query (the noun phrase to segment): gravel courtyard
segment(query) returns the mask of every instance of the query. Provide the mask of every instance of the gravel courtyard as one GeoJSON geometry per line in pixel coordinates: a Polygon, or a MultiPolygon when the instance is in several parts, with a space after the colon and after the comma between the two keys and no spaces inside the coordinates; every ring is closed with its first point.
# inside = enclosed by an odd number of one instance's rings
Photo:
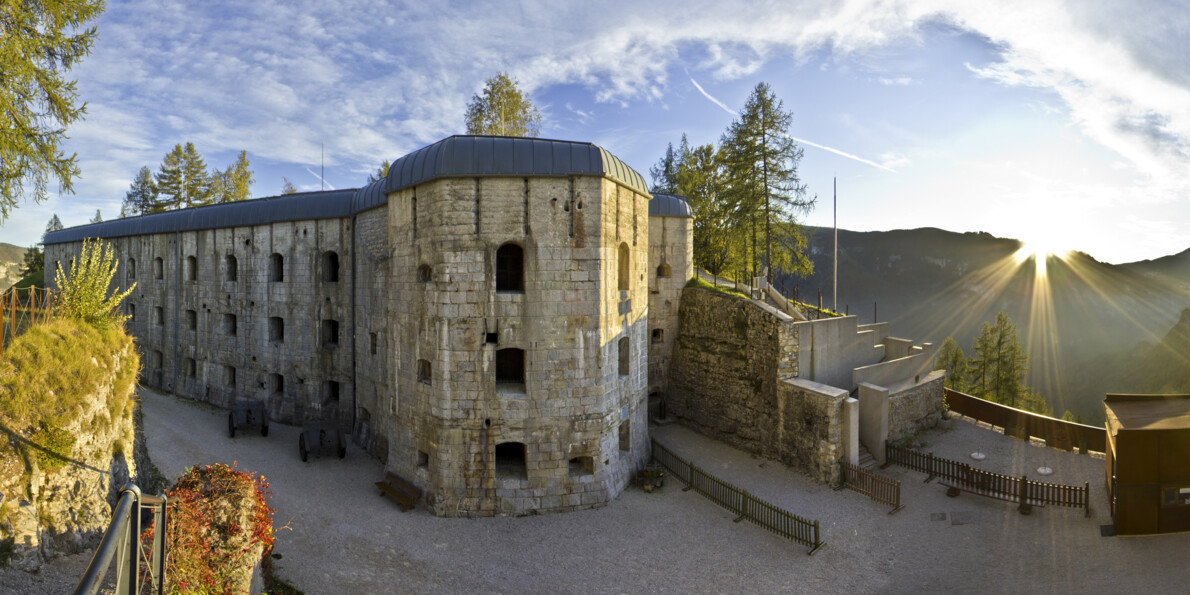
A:
{"type": "MultiPolygon", "coordinates": [[[[1190,579],[1190,565],[1185,564],[1190,534],[1143,537],[1100,537],[1100,525],[1109,524],[1101,458],[1061,452],[1011,438],[957,418],[918,438],[927,451],[1001,473],[1039,478],[1037,467],[1054,468],[1047,481],[1072,484],[1091,482],[1092,518],[1084,518],[1082,510],[1045,507],[1020,516],[1013,504],[966,494],[950,499],[936,482],[924,483],[924,474],[893,466],[880,472],[901,481],[904,510],[889,516],[887,507],[849,490],[836,492],[774,462],[761,460],[673,424],[649,429],[658,441],[708,471],[792,512],[821,522],[826,546],[816,554],[749,523],[732,523],[733,515],[673,480],[653,494],[631,487],[604,509],[518,518],[442,519],[418,509],[404,514],[371,484],[383,476],[382,464],[350,446],[346,459],[297,459],[297,428],[273,424],[266,439],[251,431],[227,438],[225,411],[142,389],[146,438],[154,463],[172,480],[190,466],[223,461],[264,475],[272,485],[277,533],[278,573],[308,593],[390,593],[863,592],[1101,592],[1110,589],[1162,592],[1181,591],[1190,579]],[[968,456],[977,450],[988,457],[978,464],[968,456]]],[[[56,573],[81,573],[79,561],[68,559],[43,569],[44,580],[56,573]]]]}

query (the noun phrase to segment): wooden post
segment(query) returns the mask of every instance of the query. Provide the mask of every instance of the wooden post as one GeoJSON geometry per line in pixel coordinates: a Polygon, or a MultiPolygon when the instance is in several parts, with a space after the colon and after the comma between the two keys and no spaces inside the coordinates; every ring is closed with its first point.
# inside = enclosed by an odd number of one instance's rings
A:
{"type": "Polygon", "coordinates": [[[1020,501],[1019,512],[1024,515],[1028,515],[1031,514],[1031,506],[1028,502],[1028,483],[1027,476],[1021,475],[1021,483],[1019,492],[1019,503],[1020,501]]]}
{"type": "Polygon", "coordinates": [[[927,455],[928,459],[928,476],[924,482],[928,482],[934,479],[936,475],[935,468],[935,457],[932,451],[927,455]]]}

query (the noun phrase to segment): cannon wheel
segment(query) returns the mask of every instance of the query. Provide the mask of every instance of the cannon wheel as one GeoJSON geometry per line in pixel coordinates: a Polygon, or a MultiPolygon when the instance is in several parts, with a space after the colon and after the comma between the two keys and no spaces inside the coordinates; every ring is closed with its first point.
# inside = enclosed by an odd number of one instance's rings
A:
{"type": "Polygon", "coordinates": [[[299,435],[299,452],[300,458],[302,462],[307,462],[308,458],[308,453],[306,445],[304,432],[299,435]]]}
{"type": "Polygon", "coordinates": [[[234,417],[234,412],[229,412],[228,417],[228,434],[230,438],[235,438],[236,427],[234,417]]]}

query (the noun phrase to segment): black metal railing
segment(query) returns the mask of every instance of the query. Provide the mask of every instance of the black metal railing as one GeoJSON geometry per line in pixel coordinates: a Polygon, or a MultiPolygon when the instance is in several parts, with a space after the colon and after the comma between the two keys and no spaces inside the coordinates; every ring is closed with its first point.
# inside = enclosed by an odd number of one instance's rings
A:
{"type": "Polygon", "coordinates": [[[686,489],[693,489],[724,508],[738,515],[735,521],[747,520],[786,538],[811,547],[808,553],[812,555],[824,546],[825,542],[821,539],[819,522],[803,518],[753,496],[745,490],[707,474],[696,466],[678,456],[652,439],[652,458],[668,469],[672,475],[688,485],[686,489]]]}
{"type": "Polygon", "coordinates": [[[145,586],[148,592],[159,595],[163,592],[166,555],[166,522],[167,498],[163,495],[143,495],[135,484],[129,483],[122,489],[110,523],[84,575],[75,590],[75,595],[92,595],[100,591],[114,558],[116,562],[116,594],[140,594],[145,586]],[[154,527],[151,549],[147,550],[141,542],[142,532],[141,521],[142,511],[151,511],[154,527]]]}

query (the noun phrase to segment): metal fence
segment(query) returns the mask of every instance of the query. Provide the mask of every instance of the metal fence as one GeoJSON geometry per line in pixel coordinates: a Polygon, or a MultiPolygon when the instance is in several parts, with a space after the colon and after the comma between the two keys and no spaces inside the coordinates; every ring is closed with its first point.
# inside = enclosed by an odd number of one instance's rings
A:
{"type": "Polygon", "coordinates": [[[54,293],[45,288],[28,287],[18,289],[13,287],[0,296],[0,356],[2,356],[5,348],[14,339],[32,325],[49,321],[55,314],[54,293]]]}
{"type": "Polygon", "coordinates": [[[82,578],[74,591],[75,595],[92,595],[100,591],[114,557],[116,561],[116,594],[134,594],[144,592],[160,595],[163,591],[166,554],[166,541],[165,536],[167,500],[164,495],[156,496],[142,494],[136,484],[128,483],[121,491],[111,522],[82,578]],[[146,550],[142,541],[141,511],[151,512],[155,529],[150,550],[146,550]]]}
{"type": "Polygon", "coordinates": [[[1065,450],[1079,449],[1104,452],[1106,448],[1106,428],[1091,426],[1070,422],[992,402],[946,388],[945,400],[949,409],[954,412],[1004,429],[1006,434],[1023,437],[1031,436],[1045,440],[1048,446],[1065,450]]]}
{"type": "Polygon", "coordinates": [[[747,520],[786,538],[811,547],[808,553],[812,555],[824,546],[825,542],[821,540],[819,522],[805,519],[753,496],[744,490],[708,474],[652,439],[653,459],[668,469],[672,475],[686,484],[686,490],[692,489],[728,510],[738,515],[735,521],[747,520]]]}
{"type": "Polygon", "coordinates": [[[845,487],[861,493],[876,501],[893,507],[889,514],[895,513],[904,508],[900,499],[900,481],[878,475],[860,467],[847,462],[841,462],[841,469],[842,480],[839,489],[845,487]]]}
{"type": "Polygon", "coordinates": [[[1087,517],[1091,514],[1089,506],[1089,481],[1082,486],[1073,486],[1028,480],[1027,476],[1015,477],[1003,475],[972,467],[968,464],[939,457],[886,443],[886,455],[888,462],[929,474],[925,481],[941,477],[949,486],[980,495],[1012,501],[1022,505],[1052,505],[1083,508],[1087,517]]]}

